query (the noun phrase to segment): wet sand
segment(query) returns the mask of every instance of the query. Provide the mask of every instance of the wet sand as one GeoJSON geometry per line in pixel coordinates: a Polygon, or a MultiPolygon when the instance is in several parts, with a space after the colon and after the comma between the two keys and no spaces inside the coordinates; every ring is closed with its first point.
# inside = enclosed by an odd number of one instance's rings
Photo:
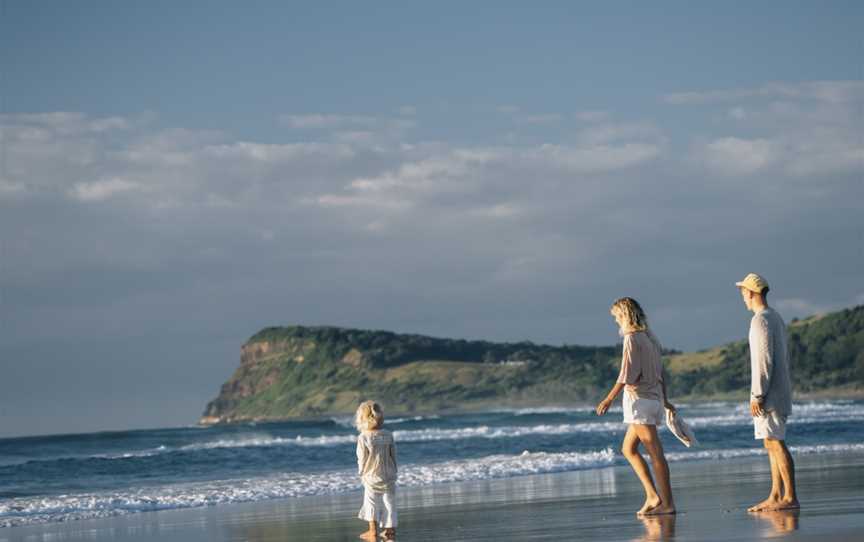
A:
{"type": "MultiPolygon", "coordinates": [[[[637,480],[628,468],[620,467],[477,482],[445,484],[423,488],[403,488],[398,495],[400,525],[397,541],[416,541],[647,540],[720,541],[774,539],[827,542],[845,540],[864,540],[864,455],[828,455],[796,457],[802,511],[748,514],[745,508],[767,496],[770,482],[767,457],[671,464],[673,485],[680,514],[643,520],[634,516],[644,497],[637,480]]],[[[366,525],[355,518],[360,502],[360,492],[352,494],[146,513],[108,519],[0,529],[0,542],[125,541],[199,542],[355,541],[366,525]]]]}

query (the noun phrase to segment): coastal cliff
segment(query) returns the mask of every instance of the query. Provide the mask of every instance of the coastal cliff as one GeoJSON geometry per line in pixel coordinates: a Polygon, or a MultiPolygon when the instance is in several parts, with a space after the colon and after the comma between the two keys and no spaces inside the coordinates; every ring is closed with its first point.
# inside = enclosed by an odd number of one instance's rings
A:
{"type": "Polygon", "coordinates": [[[223,386],[218,397],[208,404],[201,422],[208,423],[280,419],[352,412],[360,400],[373,396],[385,401],[389,412],[402,413],[465,409],[507,403],[534,404],[581,401],[593,398],[599,385],[614,379],[618,353],[616,347],[548,346],[527,342],[511,343],[441,339],[423,336],[330,327],[292,327],[266,328],[253,336],[241,347],[240,366],[223,386]]]}
{"type": "MultiPolygon", "coordinates": [[[[530,342],[509,343],[457,340],[343,328],[290,326],[266,328],[253,336],[241,347],[239,367],[221,389],[219,395],[208,404],[199,423],[205,424],[273,420],[351,413],[362,399],[374,397],[384,402],[389,414],[477,409],[503,405],[516,406],[592,402],[600,398],[616,377],[621,347],[561,346],[536,345],[530,342]]],[[[830,390],[859,394],[864,387],[864,305],[854,308],[793,322],[789,325],[789,348],[796,392],[815,393],[830,390]]],[[[746,339],[695,353],[668,352],[664,361],[671,376],[669,384],[671,397],[733,395],[746,394],[749,384],[749,354],[746,339]]]]}

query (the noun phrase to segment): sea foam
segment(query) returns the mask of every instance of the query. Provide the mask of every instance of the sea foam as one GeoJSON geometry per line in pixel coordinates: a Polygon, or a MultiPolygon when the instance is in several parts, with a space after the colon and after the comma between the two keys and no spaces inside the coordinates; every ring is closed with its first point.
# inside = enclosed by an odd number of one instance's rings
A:
{"type": "MultiPolygon", "coordinates": [[[[133,490],[33,498],[15,498],[0,502],[0,528],[33,524],[115,516],[148,511],[191,508],[223,504],[248,502],[350,492],[360,489],[356,472],[343,470],[329,473],[302,474],[290,473],[267,477],[180,484],[158,487],[144,487],[133,490]]],[[[587,452],[553,453],[525,451],[515,455],[491,455],[486,457],[427,464],[406,465],[399,470],[399,487],[413,487],[452,482],[471,481],[598,468],[624,464],[624,459],[610,448],[587,452]]],[[[670,462],[713,459],[720,460],[760,455],[765,454],[762,448],[740,448],[688,451],[669,453],[667,457],[670,462]]],[[[820,453],[864,453],[864,443],[842,443],[829,445],[795,446],[789,448],[797,455],[820,453]]]]}

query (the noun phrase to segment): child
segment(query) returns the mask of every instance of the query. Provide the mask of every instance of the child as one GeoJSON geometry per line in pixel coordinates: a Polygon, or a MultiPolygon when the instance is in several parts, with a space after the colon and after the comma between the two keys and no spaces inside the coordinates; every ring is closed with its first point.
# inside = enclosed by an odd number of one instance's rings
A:
{"type": "Polygon", "coordinates": [[[605,414],[619,393],[624,389],[623,407],[624,421],[628,426],[622,446],[623,453],[643,485],[646,495],[646,501],[636,516],[644,516],[676,513],[669,476],[669,469],[656,427],[664,418],[664,408],[674,411],[675,407],[666,400],[666,391],[661,360],[662,347],[648,327],[646,316],[640,305],[633,298],[625,297],[615,301],[610,310],[619,327],[619,331],[623,338],[623,353],[620,373],[616,383],[605,399],[598,404],[596,411],[599,416],[605,414]],[[647,464],[637,449],[641,442],[650,456],[659,488],[659,496],[647,464]]]}
{"type": "Polygon", "coordinates": [[[384,419],[383,412],[379,404],[373,401],[365,401],[358,407],[355,417],[355,425],[359,432],[356,452],[358,464],[358,471],[364,486],[364,500],[358,518],[369,522],[369,530],[360,537],[373,540],[377,539],[377,528],[379,524],[384,530],[384,540],[391,540],[395,539],[395,528],[397,524],[397,515],[395,503],[395,485],[397,478],[396,452],[393,435],[382,427],[384,419]]]}

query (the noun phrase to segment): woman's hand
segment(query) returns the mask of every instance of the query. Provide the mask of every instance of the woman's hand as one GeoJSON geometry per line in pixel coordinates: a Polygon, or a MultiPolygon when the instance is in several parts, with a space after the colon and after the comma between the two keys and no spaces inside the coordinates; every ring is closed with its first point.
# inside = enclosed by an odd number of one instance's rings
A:
{"type": "Polygon", "coordinates": [[[603,400],[597,405],[596,410],[596,414],[599,416],[603,415],[607,412],[610,407],[612,401],[607,398],[603,400]]]}

